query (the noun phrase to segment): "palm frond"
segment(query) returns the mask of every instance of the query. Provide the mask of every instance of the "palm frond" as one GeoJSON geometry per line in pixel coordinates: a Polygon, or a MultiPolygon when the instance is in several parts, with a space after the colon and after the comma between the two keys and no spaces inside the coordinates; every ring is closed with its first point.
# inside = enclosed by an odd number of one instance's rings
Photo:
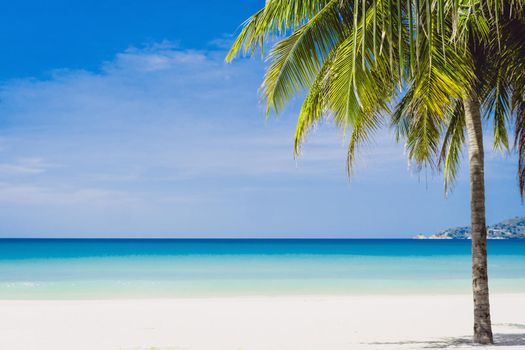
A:
{"type": "Polygon", "coordinates": [[[446,123],[445,132],[442,143],[440,157],[439,165],[443,165],[444,177],[444,185],[445,193],[448,193],[456,178],[461,158],[461,151],[465,141],[465,126],[466,128],[463,105],[462,102],[458,100],[448,114],[446,123]]]}
{"type": "Polygon", "coordinates": [[[303,26],[286,38],[278,42],[270,52],[268,59],[271,63],[267,70],[262,87],[266,100],[268,111],[273,108],[277,113],[281,110],[291,97],[310,85],[326,58],[341,39],[348,28],[342,18],[349,18],[347,13],[345,17],[346,8],[340,8],[340,0],[332,0],[324,7],[303,26]]]}
{"type": "Polygon", "coordinates": [[[296,126],[294,138],[294,155],[297,156],[300,152],[301,145],[309,131],[315,123],[319,122],[326,112],[327,110],[327,91],[331,74],[330,73],[333,63],[333,55],[325,61],[323,66],[318,73],[316,78],[312,84],[308,93],[302,105],[296,126]]]}
{"type": "Polygon", "coordinates": [[[226,57],[226,61],[230,61],[238,55],[253,55],[258,48],[264,54],[265,43],[270,39],[285,36],[302,26],[310,19],[316,15],[330,0],[304,0],[300,1],[288,0],[268,0],[263,8],[246,20],[242,25],[242,29],[232,46],[226,57]]]}
{"type": "Polygon", "coordinates": [[[516,110],[515,133],[515,147],[518,153],[518,176],[519,188],[522,199],[525,193],[525,95],[522,95],[516,103],[516,110]]]}
{"type": "Polygon", "coordinates": [[[480,98],[486,118],[493,122],[495,148],[508,149],[508,125],[515,121],[515,145],[519,156],[520,189],[523,194],[525,183],[525,0],[303,0],[267,0],[264,7],[245,22],[226,59],[230,60],[240,54],[253,55],[260,49],[264,56],[265,46],[273,45],[268,56],[269,64],[262,87],[268,110],[280,112],[293,97],[306,91],[297,123],[294,142],[294,154],[298,155],[302,143],[312,126],[329,116],[339,128],[350,133],[347,155],[347,167],[350,174],[358,148],[368,141],[389,115],[397,139],[406,141],[408,158],[420,168],[426,165],[445,171],[445,191],[449,190],[455,179],[465,138],[462,98],[472,87],[480,98]]]}

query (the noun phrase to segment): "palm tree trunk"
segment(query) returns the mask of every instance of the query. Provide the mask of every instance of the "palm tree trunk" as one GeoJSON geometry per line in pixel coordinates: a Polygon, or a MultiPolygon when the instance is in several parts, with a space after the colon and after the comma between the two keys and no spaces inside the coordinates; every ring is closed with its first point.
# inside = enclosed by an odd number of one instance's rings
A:
{"type": "Polygon", "coordinates": [[[474,306],[474,342],[484,344],[488,344],[493,343],[493,336],[491,326],[488,282],[487,263],[487,237],[485,211],[484,155],[482,128],[480,112],[480,104],[477,94],[473,91],[463,99],[468,137],[468,144],[470,172],[471,204],[472,260],[472,279],[474,306]]]}

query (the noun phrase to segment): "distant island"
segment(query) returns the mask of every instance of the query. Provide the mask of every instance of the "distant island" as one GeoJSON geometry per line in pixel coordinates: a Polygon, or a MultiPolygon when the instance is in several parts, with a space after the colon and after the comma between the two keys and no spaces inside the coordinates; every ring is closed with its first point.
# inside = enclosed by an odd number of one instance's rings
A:
{"type": "MultiPolygon", "coordinates": [[[[525,216],[523,217],[517,217],[502,221],[498,223],[487,227],[488,239],[525,239],[525,216]]],[[[415,237],[417,239],[471,239],[471,231],[469,226],[462,227],[451,228],[429,235],[420,234],[415,237]]]]}

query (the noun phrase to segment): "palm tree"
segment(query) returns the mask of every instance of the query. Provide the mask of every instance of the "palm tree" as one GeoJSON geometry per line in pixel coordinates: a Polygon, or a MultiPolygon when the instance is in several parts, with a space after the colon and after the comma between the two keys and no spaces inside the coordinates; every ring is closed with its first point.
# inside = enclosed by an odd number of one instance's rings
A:
{"type": "MultiPolygon", "coordinates": [[[[525,23],[523,19],[523,9],[520,5],[516,10],[506,2],[493,17],[486,18],[482,17],[483,7],[479,7],[479,13],[465,6],[467,14],[479,17],[463,30],[473,33],[463,42],[464,48],[462,54],[467,57],[471,77],[460,99],[456,99],[446,113],[443,125],[443,136],[438,159],[438,164],[443,165],[445,173],[445,191],[455,178],[460,157],[461,149],[465,140],[464,132],[467,131],[468,151],[470,170],[472,242],[472,278],[474,302],[474,340],[479,343],[492,343],[487,265],[487,236],[485,219],[484,170],[484,158],[482,112],[486,119],[492,119],[493,123],[492,127],[494,148],[509,151],[507,126],[514,117],[515,125],[515,142],[519,155],[519,186],[522,197],[524,192],[525,176],[524,166],[525,154],[524,102],[525,92],[525,23]],[[490,25],[497,33],[489,31],[490,25]]],[[[411,96],[404,96],[408,100],[399,104],[392,121],[398,132],[411,142],[420,142],[424,140],[418,129],[416,114],[410,112],[409,106],[412,101],[411,96]]],[[[417,153],[409,156],[418,158],[417,153]]]]}
{"type": "Polygon", "coordinates": [[[263,57],[268,46],[273,45],[267,56],[269,63],[262,87],[268,111],[279,112],[295,94],[306,92],[297,123],[294,147],[295,154],[299,155],[301,145],[312,126],[327,118],[350,134],[347,155],[347,170],[351,173],[357,149],[373,136],[374,131],[386,124],[392,126],[398,138],[405,140],[409,158],[420,168],[427,167],[444,170],[446,192],[455,179],[466,131],[470,166],[472,238],[472,276],[474,303],[474,342],[492,344],[487,267],[484,180],[484,158],[482,114],[493,121],[494,146],[503,150],[508,149],[507,125],[515,121],[515,145],[519,154],[519,180],[522,196],[525,183],[525,0],[267,0],[265,6],[246,21],[227,57],[228,62],[239,54],[252,55],[260,51],[263,57]]]}

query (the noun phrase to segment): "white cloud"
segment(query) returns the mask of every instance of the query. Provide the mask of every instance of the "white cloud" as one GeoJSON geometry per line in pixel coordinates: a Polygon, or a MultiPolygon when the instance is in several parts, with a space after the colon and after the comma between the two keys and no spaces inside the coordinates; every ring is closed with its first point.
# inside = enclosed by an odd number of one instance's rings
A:
{"type": "Polygon", "coordinates": [[[125,203],[131,204],[135,200],[127,194],[116,191],[111,191],[92,188],[87,188],[47,187],[31,185],[19,185],[11,183],[0,183],[0,203],[25,204],[50,205],[56,206],[69,205],[78,205],[95,204],[107,206],[117,204],[121,205],[125,203]]]}
{"type": "MultiPolygon", "coordinates": [[[[23,151],[20,157],[50,156],[53,162],[62,164],[70,170],[79,167],[84,171],[97,174],[99,179],[115,177],[137,178],[151,175],[155,170],[170,174],[169,178],[186,178],[196,176],[264,176],[274,174],[290,174],[313,173],[332,176],[336,171],[343,174],[345,149],[340,140],[329,128],[311,137],[312,142],[304,147],[308,156],[294,162],[292,153],[293,119],[266,122],[257,101],[257,89],[262,73],[262,65],[253,61],[242,61],[230,66],[223,62],[225,52],[217,53],[180,50],[166,42],[141,49],[132,48],[117,55],[113,62],[106,62],[99,73],[65,70],[57,71],[52,80],[43,81],[21,80],[8,83],[2,86],[0,110],[10,122],[3,136],[11,152],[16,148],[23,151]],[[8,138],[11,132],[16,134],[17,138],[8,138]]],[[[6,164],[4,171],[15,168],[17,164],[6,164]]]]}
{"type": "Polygon", "coordinates": [[[10,163],[0,163],[0,176],[25,175],[35,175],[45,173],[49,168],[57,166],[47,162],[41,158],[19,158],[10,163]]]}
{"type": "MultiPolygon", "coordinates": [[[[116,55],[114,60],[104,63],[98,72],[62,69],[56,71],[49,80],[24,79],[7,82],[0,87],[0,113],[4,122],[0,132],[0,207],[0,220],[10,220],[7,209],[15,208],[27,223],[32,223],[31,204],[47,209],[56,207],[56,212],[46,212],[36,225],[55,229],[66,215],[70,218],[69,230],[80,219],[85,231],[124,228],[131,233],[143,229],[180,231],[184,230],[210,232],[240,231],[255,226],[260,230],[276,230],[280,221],[284,226],[315,230],[322,225],[311,213],[331,219],[338,230],[343,231],[351,205],[360,207],[372,197],[370,191],[360,195],[346,194],[336,199],[334,193],[344,192],[347,182],[345,169],[346,141],[342,134],[331,126],[317,127],[308,138],[300,158],[293,160],[292,145],[297,106],[293,104],[285,115],[265,121],[264,110],[256,93],[265,69],[258,60],[240,60],[230,65],[224,63],[224,51],[206,51],[184,50],[171,43],[164,42],[143,48],[131,48],[116,55]],[[298,213],[305,216],[300,225],[294,217],[298,213]],[[273,215],[273,220],[266,220],[266,215],[273,215]],[[339,210],[344,212],[343,216],[336,216],[339,210]]],[[[362,149],[356,165],[355,180],[362,184],[378,187],[394,184],[418,184],[407,172],[402,147],[394,143],[390,134],[384,129],[377,134],[374,142],[362,149]]],[[[209,45],[222,46],[227,38],[223,38],[209,45]]]]}

